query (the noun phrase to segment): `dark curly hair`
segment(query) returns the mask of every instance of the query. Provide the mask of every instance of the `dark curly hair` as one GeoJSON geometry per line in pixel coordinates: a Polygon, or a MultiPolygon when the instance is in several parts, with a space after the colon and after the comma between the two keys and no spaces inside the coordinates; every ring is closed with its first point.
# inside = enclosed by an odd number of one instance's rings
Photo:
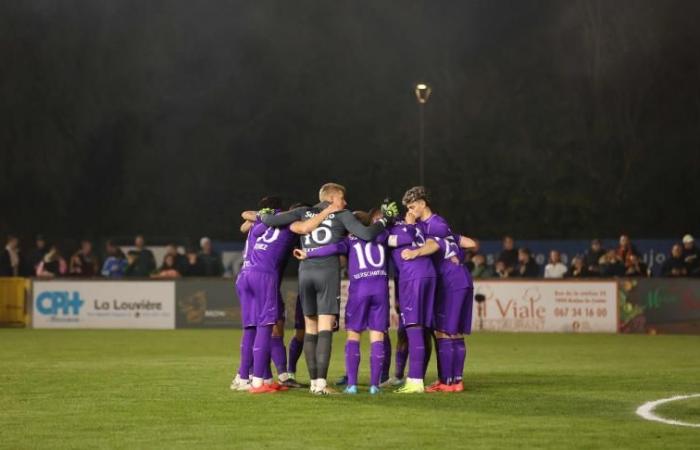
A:
{"type": "Polygon", "coordinates": [[[260,209],[267,208],[273,209],[278,210],[284,209],[282,207],[282,202],[280,198],[275,196],[266,196],[260,200],[258,205],[260,209]]]}

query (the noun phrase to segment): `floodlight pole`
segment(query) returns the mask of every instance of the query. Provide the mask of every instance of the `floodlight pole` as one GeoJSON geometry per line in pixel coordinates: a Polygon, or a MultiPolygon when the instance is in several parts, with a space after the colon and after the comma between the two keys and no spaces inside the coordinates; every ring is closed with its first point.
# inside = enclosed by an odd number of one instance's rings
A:
{"type": "Polygon", "coordinates": [[[418,163],[419,169],[419,183],[421,186],[425,186],[425,111],[425,106],[430,96],[432,90],[430,86],[425,83],[418,83],[415,88],[415,93],[418,104],[419,112],[419,159],[418,163]]]}
{"type": "Polygon", "coordinates": [[[424,103],[419,103],[419,183],[421,186],[425,186],[425,169],[424,165],[425,145],[425,138],[424,103]]]}

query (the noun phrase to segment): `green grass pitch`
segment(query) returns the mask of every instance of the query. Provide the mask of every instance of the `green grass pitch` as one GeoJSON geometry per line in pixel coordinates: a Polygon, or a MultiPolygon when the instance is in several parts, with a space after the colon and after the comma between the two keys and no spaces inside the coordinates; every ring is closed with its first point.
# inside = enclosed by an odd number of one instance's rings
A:
{"type": "MultiPolygon", "coordinates": [[[[700,429],[673,426],[643,420],[634,413],[638,406],[646,401],[700,391],[700,336],[671,336],[510,334],[478,334],[468,338],[469,352],[465,393],[400,396],[389,392],[375,398],[366,394],[366,383],[358,396],[313,397],[304,390],[258,396],[228,390],[237,360],[240,332],[231,330],[124,331],[92,331],[8,330],[0,330],[0,448],[273,448],[277,449],[344,448],[699,448],[700,429]]],[[[334,344],[331,380],[343,373],[343,335],[337,335],[334,344]]],[[[677,410],[685,421],[700,423],[700,400],[679,404],[677,410]]],[[[360,382],[367,383],[368,361],[365,341],[360,382]]],[[[663,408],[664,415],[674,415],[671,403],[663,408]]],[[[303,356],[298,373],[305,382],[303,356]]],[[[434,380],[434,359],[428,379],[434,380]]]]}

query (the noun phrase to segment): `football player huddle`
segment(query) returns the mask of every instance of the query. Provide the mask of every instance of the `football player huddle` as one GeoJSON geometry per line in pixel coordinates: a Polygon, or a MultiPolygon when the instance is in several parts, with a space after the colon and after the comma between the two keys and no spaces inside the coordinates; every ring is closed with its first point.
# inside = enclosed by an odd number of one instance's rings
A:
{"type": "Polygon", "coordinates": [[[282,212],[280,199],[268,197],[261,199],[259,211],[244,211],[241,231],[247,233],[243,266],[235,283],[241,304],[243,332],[240,348],[240,366],[230,388],[255,394],[276,392],[302,387],[296,380],[296,364],[303,351],[309,372],[310,392],[318,396],[336,393],[327,382],[333,337],[340,311],[341,264],[346,263],[349,284],[345,316],[347,336],[345,348],[345,376],[335,384],[345,385],[344,394],[358,393],[358,373],[361,356],[360,341],[363,332],[369,329],[370,351],[370,394],[377,394],[390,387],[397,393],[459,392],[464,390],[462,379],[466,357],[465,335],[471,333],[473,285],[469,272],[463,264],[464,250],[475,245],[471,239],[453,233],[445,219],[433,212],[426,189],[420,185],[409,189],[401,199],[406,211],[401,219],[397,203],[386,200],[378,207],[367,212],[346,210],[345,187],[329,182],[319,190],[319,203],[313,206],[297,204],[282,212]],[[290,340],[288,358],[284,343],[285,308],[280,291],[282,273],[290,254],[299,260],[299,293],[296,306],[294,337],[290,340]],[[400,321],[396,346],[394,376],[389,376],[392,347],[388,334],[390,313],[389,284],[390,272],[395,282],[396,306],[400,321]],[[424,379],[435,341],[438,378],[432,385],[424,386],[424,379]],[[271,361],[277,370],[277,382],[272,377],[271,361]]]}

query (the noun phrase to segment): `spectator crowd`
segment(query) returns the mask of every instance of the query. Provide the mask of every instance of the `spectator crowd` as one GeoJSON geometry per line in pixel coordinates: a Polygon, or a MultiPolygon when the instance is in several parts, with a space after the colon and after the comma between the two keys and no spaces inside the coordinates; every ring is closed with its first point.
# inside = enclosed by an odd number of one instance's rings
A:
{"type": "MultiPolygon", "coordinates": [[[[143,235],[135,236],[133,247],[124,252],[112,239],[105,242],[104,259],[97,255],[90,240],[82,240],[73,254],[66,260],[56,244],[48,242],[43,236],[38,235],[33,248],[26,252],[20,251],[19,240],[16,236],[9,236],[0,256],[0,276],[33,276],[47,278],[72,276],[84,278],[101,277],[114,279],[129,278],[221,277],[225,273],[221,255],[213,250],[211,239],[202,237],[198,248],[189,247],[183,252],[173,243],[167,245],[159,267],[153,253],[147,247],[143,235]]],[[[488,264],[486,256],[479,252],[478,243],[476,248],[467,253],[465,264],[475,279],[486,278],[543,278],[646,277],[651,276],[651,271],[627,235],[621,235],[617,247],[605,249],[600,239],[593,239],[588,249],[574,257],[566,264],[558,250],[550,250],[547,264],[541,267],[527,247],[516,248],[514,239],[510,236],[505,236],[502,241],[502,250],[492,265],[488,264]]],[[[693,236],[687,234],[678,242],[673,245],[661,268],[660,274],[664,277],[700,277],[700,251],[696,245],[693,236]]]]}
{"type": "Polygon", "coordinates": [[[135,236],[133,247],[125,252],[112,240],[106,241],[103,261],[96,253],[90,240],[82,240],[77,250],[66,260],[55,243],[49,242],[40,234],[36,239],[34,248],[26,253],[20,251],[18,238],[12,235],[7,238],[5,247],[0,255],[0,276],[33,276],[45,278],[65,277],[69,276],[85,278],[102,277],[114,279],[133,278],[221,277],[224,271],[221,255],[213,250],[211,240],[205,236],[201,239],[199,248],[189,248],[182,254],[176,244],[168,244],[161,265],[157,266],[153,252],[146,247],[143,235],[135,236]]]}
{"type": "MultiPolygon", "coordinates": [[[[616,248],[604,249],[601,239],[593,239],[588,249],[572,258],[568,266],[562,260],[560,252],[553,248],[549,253],[548,261],[543,268],[536,262],[530,250],[524,247],[516,248],[514,239],[510,236],[505,236],[502,241],[502,250],[492,265],[488,265],[486,256],[480,252],[478,247],[468,253],[465,264],[470,270],[473,278],[545,278],[552,279],[575,278],[616,277],[650,277],[652,273],[627,235],[622,235],[616,248]]],[[[674,244],[661,268],[660,275],[664,277],[700,277],[700,249],[696,246],[692,235],[686,234],[679,243],[674,244]]]]}

